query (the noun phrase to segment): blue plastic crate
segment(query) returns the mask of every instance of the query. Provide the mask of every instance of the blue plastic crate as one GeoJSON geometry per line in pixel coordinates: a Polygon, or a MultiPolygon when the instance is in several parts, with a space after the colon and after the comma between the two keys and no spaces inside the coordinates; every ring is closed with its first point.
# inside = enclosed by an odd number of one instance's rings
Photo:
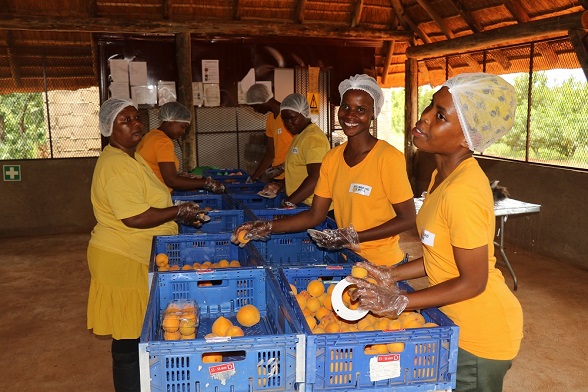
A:
{"type": "Polygon", "coordinates": [[[175,196],[189,196],[210,195],[214,195],[214,193],[202,189],[199,189],[195,190],[173,190],[172,193],[172,198],[175,196]]]}
{"type": "Polygon", "coordinates": [[[227,209],[227,203],[224,197],[226,195],[216,194],[208,194],[197,193],[189,195],[172,195],[172,201],[175,205],[178,202],[194,202],[199,204],[200,208],[205,208],[215,210],[227,209]]]}
{"type": "MultiPolygon", "coordinates": [[[[403,392],[441,390],[449,390],[455,387],[456,378],[459,328],[445,315],[436,308],[426,309],[421,312],[427,322],[435,322],[439,327],[425,328],[412,328],[396,331],[375,331],[315,334],[310,329],[289,285],[294,284],[298,291],[304,290],[311,280],[320,278],[326,283],[336,283],[351,273],[351,267],[314,267],[298,268],[276,268],[277,279],[291,306],[307,335],[306,376],[306,391],[398,391],[403,392]],[[405,343],[402,353],[382,355],[365,354],[364,350],[367,345],[390,343],[399,342],[405,343]],[[371,377],[376,374],[386,374],[392,377],[373,381],[371,377]],[[380,359],[389,361],[385,365],[378,363],[380,359]]],[[[413,289],[405,282],[399,282],[401,288],[408,291],[413,289]]]]}
{"type": "Polygon", "coordinates": [[[268,198],[260,196],[255,193],[239,193],[231,194],[227,195],[227,201],[230,208],[241,209],[249,209],[251,210],[258,209],[279,208],[282,201],[286,198],[286,194],[280,191],[274,199],[268,198]]]}
{"type": "Polygon", "coordinates": [[[234,194],[255,194],[260,191],[263,190],[266,184],[261,182],[247,183],[243,179],[242,181],[232,182],[225,182],[224,184],[227,192],[234,194]]]}
{"type": "Polygon", "coordinates": [[[272,272],[264,267],[232,270],[226,269],[203,273],[175,274],[155,274],[139,343],[141,375],[141,386],[143,391],[202,391],[209,390],[219,392],[282,391],[300,390],[298,384],[304,383],[304,343],[305,337],[272,272]],[[194,340],[164,341],[161,327],[162,313],[170,300],[192,299],[196,301],[200,310],[198,331],[194,340]],[[237,326],[236,312],[246,304],[253,304],[260,310],[261,321],[252,327],[242,327],[246,335],[241,337],[205,339],[205,335],[210,332],[213,321],[220,316],[228,317],[237,326]],[[222,354],[222,363],[209,363],[202,361],[203,354],[212,352],[222,354]],[[203,285],[212,281],[212,286],[203,285]]]}
{"type": "MultiPolygon", "coordinates": [[[[216,263],[223,259],[230,261],[235,260],[239,261],[241,267],[256,267],[265,265],[265,261],[257,249],[250,242],[243,248],[236,246],[230,242],[230,233],[224,233],[222,234],[205,234],[189,235],[167,236],[154,236],[151,250],[149,270],[149,281],[151,282],[154,273],[158,272],[155,263],[156,254],[163,253],[168,256],[168,262],[170,266],[177,265],[181,271],[186,264],[191,265],[196,262],[201,263],[205,261],[216,263]]],[[[160,273],[169,274],[175,271],[160,272],[160,273]]],[[[189,270],[185,273],[193,272],[189,270]]]]}
{"type": "Polygon", "coordinates": [[[195,227],[178,224],[179,232],[180,234],[223,233],[231,233],[240,225],[244,222],[244,214],[243,210],[210,210],[207,214],[210,219],[208,222],[203,223],[201,227],[195,227]]]}

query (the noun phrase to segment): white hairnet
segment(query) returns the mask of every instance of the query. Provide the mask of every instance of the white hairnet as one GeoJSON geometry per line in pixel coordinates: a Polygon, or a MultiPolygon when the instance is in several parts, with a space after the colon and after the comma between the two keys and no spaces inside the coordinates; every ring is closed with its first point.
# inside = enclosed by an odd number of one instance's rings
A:
{"type": "Polygon", "coordinates": [[[182,104],[178,102],[172,101],[174,102],[169,102],[161,106],[159,110],[159,118],[162,122],[169,121],[181,122],[186,123],[190,123],[192,117],[190,111],[182,104]]]}
{"type": "Polygon", "coordinates": [[[252,105],[259,104],[263,104],[269,101],[273,96],[272,92],[268,89],[266,85],[259,83],[252,85],[249,89],[246,94],[246,100],[247,104],[252,105]]]}
{"type": "Polygon", "coordinates": [[[298,93],[294,93],[287,96],[282,102],[280,107],[280,111],[285,110],[291,110],[298,113],[302,114],[306,119],[310,118],[310,111],[309,104],[305,96],[298,93]]]}
{"type": "Polygon", "coordinates": [[[462,73],[448,80],[443,86],[448,87],[452,97],[465,138],[470,149],[481,152],[509,131],[514,124],[516,105],[516,93],[514,87],[502,78],[496,75],[481,73],[462,73]]]}
{"type": "Polygon", "coordinates": [[[113,128],[113,124],[116,117],[123,109],[129,106],[133,106],[137,109],[137,105],[133,102],[129,100],[116,98],[110,98],[102,103],[99,112],[99,127],[101,134],[105,137],[111,136],[113,128]]]}
{"type": "Polygon", "coordinates": [[[351,90],[361,90],[366,92],[374,99],[374,116],[377,118],[383,106],[385,98],[382,90],[375,79],[365,74],[356,74],[356,75],[342,81],[339,85],[338,89],[342,100],[346,91],[351,90]]]}

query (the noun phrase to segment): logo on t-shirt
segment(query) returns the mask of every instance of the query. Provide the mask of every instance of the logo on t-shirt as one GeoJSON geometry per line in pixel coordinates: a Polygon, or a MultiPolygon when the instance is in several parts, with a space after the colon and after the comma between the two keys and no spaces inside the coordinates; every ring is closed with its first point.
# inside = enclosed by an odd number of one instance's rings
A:
{"type": "Polygon", "coordinates": [[[293,154],[298,154],[298,147],[294,147],[291,152],[293,154]]]}
{"type": "Polygon", "coordinates": [[[349,191],[350,193],[354,193],[366,196],[369,196],[371,192],[372,188],[371,186],[353,183],[350,186],[349,191]]]}

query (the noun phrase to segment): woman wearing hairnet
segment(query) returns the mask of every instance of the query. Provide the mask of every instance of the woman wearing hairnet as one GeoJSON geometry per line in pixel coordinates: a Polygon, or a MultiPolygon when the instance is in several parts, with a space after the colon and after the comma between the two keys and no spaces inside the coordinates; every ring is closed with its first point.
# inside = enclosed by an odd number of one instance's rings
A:
{"type": "Polygon", "coordinates": [[[499,76],[481,73],[459,75],[449,80],[433,96],[432,102],[424,111],[412,132],[414,145],[421,150],[434,154],[436,165],[422,206],[417,217],[417,228],[420,233],[424,256],[395,268],[374,267],[366,263],[358,263],[368,270],[368,275],[376,279],[377,285],[364,280],[347,277],[358,286],[351,298],[359,301],[359,307],[380,315],[396,316],[406,308],[410,310],[438,307],[460,327],[456,391],[501,391],[504,377],[519,349],[523,333],[523,314],[519,302],[507,286],[501,273],[496,267],[493,238],[495,231],[494,203],[488,179],[473,156],[473,151],[482,151],[506,133],[513,126],[516,103],[515,89],[499,76]],[[398,292],[396,281],[428,276],[429,287],[407,294],[398,292]]]}
{"type": "Polygon", "coordinates": [[[138,343],[148,299],[148,269],[152,239],[156,235],[177,235],[178,228],[174,220],[184,224],[194,223],[203,213],[194,202],[172,207],[171,196],[167,188],[154,174],[147,164],[135,150],[142,137],[143,129],[136,105],[130,101],[112,98],[101,104],[99,114],[99,125],[102,135],[109,138],[109,142],[98,159],[94,170],[91,187],[91,201],[97,223],[92,232],[87,251],[88,263],[91,276],[87,313],[87,326],[95,335],[112,335],[113,380],[116,392],[140,391],[138,343]]]}
{"type": "Polygon", "coordinates": [[[159,179],[171,190],[185,190],[204,189],[216,193],[222,193],[226,190],[223,184],[210,178],[197,178],[193,175],[187,173],[179,172],[179,162],[174,149],[174,142],[183,136],[191,123],[191,113],[185,106],[178,102],[168,102],[160,107],[159,116],[161,123],[158,129],[153,129],[147,133],[137,147],[137,151],[148,164],[159,179]]]}
{"type": "MultiPolygon", "coordinates": [[[[398,244],[398,234],[415,226],[415,210],[413,195],[407,175],[403,154],[385,141],[379,140],[370,134],[370,123],[377,117],[384,103],[383,93],[376,80],[366,75],[356,75],[339,84],[341,103],[338,114],[339,122],[348,140],[328,152],[322,162],[319,181],[314,191],[314,199],[311,209],[291,217],[267,223],[273,232],[294,232],[314,227],[324,221],[332,201],[338,230],[311,231],[311,235],[318,245],[330,249],[351,248],[371,262],[380,265],[393,265],[401,262],[406,257],[398,244]]],[[[259,230],[255,222],[247,235],[254,239],[269,232],[267,228],[265,232],[259,230]]]]}

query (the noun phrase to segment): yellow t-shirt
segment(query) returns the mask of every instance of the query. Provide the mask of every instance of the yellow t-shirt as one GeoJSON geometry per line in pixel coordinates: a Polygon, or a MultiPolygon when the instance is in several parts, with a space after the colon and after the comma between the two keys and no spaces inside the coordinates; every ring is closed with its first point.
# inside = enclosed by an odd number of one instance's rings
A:
{"type": "Polygon", "coordinates": [[[153,235],[174,235],[178,233],[177,224],[173,221],[167,222],[157,227],[146,229],[129,228],[120,220],[141,214],[151,207],[164,208],[172,205],[171,196],[166,186],[156,178],[152,171],[139,154],[135,154],[134,160],[121,150],[108,145],[103,151],[97,161],[92,180],[91,191],[91,200],[97,223],[92,232],[90,244],[107,251],[123,255],[144,264],[149,264],[149,260],[153,235]]]}
{"type": "MultiPolygon", "coordinates": [[[[274,158],[271,166],[276,166],[285,162],[285,158],[292,140],[293,136],[286,128],[279,113],[276,119],[271,111],[267,116],[266,127],[266,136],[273,138],[274,150],[274,158]]],[[[285,173],[283,173],[275,177],[275,179],[282,179],[285,177],[285,173]]]]}
{"type": "MultiPolygon", "coordinates": [[[[507,286],[501,273],[495,266],[494,245],[495,222],[494,207],[489,181],[474,158],[469,158],[461,163],[432,193],[427,194],[417,217],[417,228],[420,234],[424,252],[424,262],[430,285],[435,285],[460,275],[454,257],[452,246],[467,249],[473,249],[484,245],[488,245],[488,281],[485,291],[476,297],[457,303],[444,306],[439,308],[460,327],[459,340],[459,347],[479,357],[498,360],[512,360],[518,352],[523,334],[523,316],[520,303],[507,286]]],[[[437,171],[432,176],[429,190],[434,182],[437,171]]]]}
{"type": "MultiPolygon", "coordinates": [[[[145,134],[143,138],[137,147],[137,151],[146,162],[161,182],[165,184],[159,166],[159,162],[172,162],[175,164],[176,170],[179,170],[179,161],[175,153],[173,141],[162,131],[158,129],[154,129],[145,134]]],[[[173,189],[168,188],[170,192],[173,189]]]]}
{"type": "MultiPolygon", "coordinates": [[[[383,224],[396,216],[392,204],[400,203],[413,198],[413,193],[407,175],[404,155],[385,141],[379,140],[363,161],[353,167],[349,167],[344,160],[343,153],[347,142],[334,148],[325,155],[321,167],[320,177],[314,193],[321,197],[333,199],[336,222],[338,227],[347,227],[351,225],[358,231],[363,231],[383,224]]],[[[362,242],[358,253],[371,262],[378,265],[395,265],[404,259],[404,253],[398,244],[399,235],[372,241],[362,242]]]]}
{"type": "MultiPolygon", "coordinates": [[[[285,160],[285,176],[286,194],[290,195],[298,189],[308,174],[306,165],[317,163],[321,163],[323,158],[330,148],[329,141],[323,132],[316,124],[312,123],[300,133],[294,136],[285,160]]],[[[312,204],[313,194],[302,202],[310,206],[312,204]]]]}

